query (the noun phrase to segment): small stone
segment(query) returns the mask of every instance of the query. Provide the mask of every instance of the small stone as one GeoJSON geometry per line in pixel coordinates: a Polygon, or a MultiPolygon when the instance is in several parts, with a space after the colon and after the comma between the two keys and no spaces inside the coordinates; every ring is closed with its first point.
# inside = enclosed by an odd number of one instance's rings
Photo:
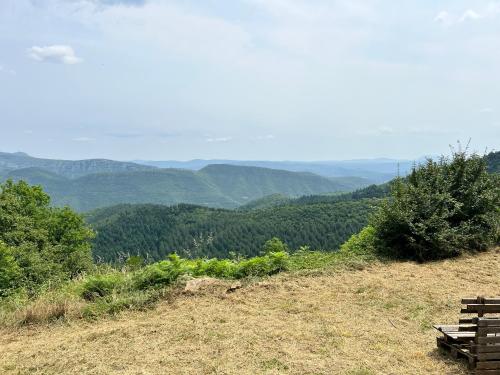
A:
{"type": "Polygon", "coordinates": [[[237,290],[238,289],[242,288],[242,284],[240,282],[236,282],[234,283],[227,289],[226,293],[231,293],[237,290]]]}

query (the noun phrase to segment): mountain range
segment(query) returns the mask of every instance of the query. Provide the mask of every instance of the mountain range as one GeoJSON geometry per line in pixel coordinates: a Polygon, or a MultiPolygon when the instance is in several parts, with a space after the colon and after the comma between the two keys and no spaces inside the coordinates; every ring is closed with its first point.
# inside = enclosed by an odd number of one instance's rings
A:
{"type": "MultiPolygon", "coordinates": [[[[10,178],[14,180],[24,180],[31,184],[41,185],[51,196],[54,206],[68,205],[81,212],[118,204],[154,204],[171,205],[183,203],[220,208],[236,208],[252,202],[250,206],[263,206],[277,204],[284,200],[305,195],[329,194],[352,191],[377,182],[387,181],[399,172],[403,176],[414,163],[389,159],[357,160],[333,162],[292,162],[213,160],[196,160],[189,162],[148,162],[152,165],[101,159],[77,160],[78,161],[35,158],[24,153],[0,153],[0,182],[10,178]],[[163,166],[174,166],[178,168],[160,168],[163,166]]],[[[490,172],[498,171],[498,152],[489,154],[486,158],[490,172]]]]}
{"type": "MultiPolygon", "coordinates": [[[[267,168],[285,170],[295,172],[311,172],[326,177],[361,177],[371,181],[373,183],[384,183],[395,177],[398,173],[404,175],[408,173],[415,162],[411,160],[404,160],[380,158],[378,159],[365,159],[333,161],[312,161],[308,162],[300,161],[247,161],[223,159],[218,159],[208,160],[198,159],[187,161],[158,161],[136,160],[134,162],[142,165],[151,166],[162,168],[177,168],[193,170],[199,170],[209,165],[219,164],[243,166],[249,166],[267,168]]],[[[421,157],[418,161],[424,160],[421,157]]]]}
{"type": "Polygon", "coordinates": [[[0,182],[7,179],[24,180],[31,184],[41,185],[52,198],[52,203],[58,206],[68,205],[79,211],[86,211],[122,203],[150,203],[168,205],[180,203],[187,203],[220,208],[235,208],[250,201],[272,194],[278,193],[291,197],[349,191],[368,185],[371,181],[358,177],[344,177],[328,178],[307,172],[293,172],[266,168],[218,164],[208,165],[197,171],[184,169],[162,168],[131,163],[100,159],[76,161],[43,159],[35,158],[23,153],[0,153],[0,182]]]}
{"type": "Polygon", "coordinates": [[[139,171],[156,169],[155,167],[126,162],[116,161],[104,159],[72,160],[56,160],[52,159],[36,158],[22,152],[10,153],[0,152],[0,173],[4,173],[15,170],[27,168],[37,168],[69,178],[75,178],[94,173],[139,171]]]}

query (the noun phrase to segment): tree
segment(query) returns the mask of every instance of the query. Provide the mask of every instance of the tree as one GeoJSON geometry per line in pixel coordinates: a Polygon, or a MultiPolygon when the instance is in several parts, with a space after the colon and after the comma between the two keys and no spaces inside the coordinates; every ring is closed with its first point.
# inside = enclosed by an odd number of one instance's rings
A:
{"type": "Polygon", "coordinates": [[[15,183],[11,180],[0,185],[0,240],[2,244],[2,257],[4,263],[20,272],[19,281],[29,290],[34,290],[38,285],[53,279],[65,279],[73,277],[89,269],[92,265],[90,240],[93,235],[92,230],[84,223],[83,218],[68,208],[55,208],[50,206],[50,198],[39,186],[32,186],[22,181],[15,183]]]}
{"type": "Polygon", "coordinates": [[[455,256],[466,250],[483,250],[494,244],[498,239],[499,225],[500,192],[498,176],[488,175],[485,159],[475,154],[469,155],[465,151],[453,152],[451,160],[443,157],[436,161],[430,159],[423,165],[414,167],[407,178],[397,178],[392,187],[392,195],[382,206],[372,223],[376,230],[377,235],[392,256],[415,259],[421,261],[455,256]]]}
{"type": "Polygon", "coordinates": [[[264,246],[263,247],[263,253],[265,254],[281,252],[288,252],[288,248],[279,238],[275,237],[273,237],[273,238],[265,242],[264,246]]]}
{"type": "Polygon", "coordinates": [[[0,297],[6,296],[10,291],[14,289],[17,285],[21,276],[21,271],[12,254],[11,250],[2,242],[0,242],[0,297]]]}

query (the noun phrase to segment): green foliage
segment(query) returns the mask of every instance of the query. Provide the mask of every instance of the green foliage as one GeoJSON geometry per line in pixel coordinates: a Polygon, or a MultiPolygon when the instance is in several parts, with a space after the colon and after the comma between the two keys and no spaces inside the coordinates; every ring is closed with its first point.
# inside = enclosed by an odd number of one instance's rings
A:
{"type": "MultiPolygon", "coordinates": [[[[129,169],[125,166],[113,165],[108,171],[103,167],[101,173],[87,174],[77,167],[75,179],[51,172],[43,167],[20,169],[7,172],[4,178],[27,181],[31,184],[40,185],[49,193],[55,206],[69,205],[74,209],[81,212],[123,203],[150,203],[168,205],[187,203],[213,207],[235,208],[252,200],[276,193],[292,197],[315,194],[352,190],[365,185],[358,182],[348,183],[308,173],[292,172],[263,168],[223,165],[214,165],[208,166],[199,171],[175,169],[158,169],[138,166],[129,169]]],[[[59,169],[55,168],[49,170],[56,171],[59,169]]]]}
{"type": "Polygon", "coordinates": [[[264,246],[263,247],[263,252],[264,254],[268,254],[274,252],[284,252],[282,253],[288,252],[288,248],[279,238],[275,237],[273,237],[273,238],[265,242],[264,246]]]}
{"type": "Polygon", "coordinates": [[[238,265],[235,275],[238,278],[253,276],[261,276],[272,275],[287,270],[288,266],[289,255],[284,251],[279,251],[277,252],[270,252],[263,256],[258,257],[254,257],[250,259],[241,261],[238,265]]]}
{"type": "Polygon", "coordinates": [[[75,161],[69,160],[60,160],[36,158],[21,152],[11,153],[0,152],[0,172],[15,170],[25,170],[40,171],[49,175],[57,175],[72,178],[79,177],[94,173],[102,173],[145,170],[151,170],[155,168],[128,162],[123,162],[101,159],[79,160],[75,161]]]}
{"type": "Polygon", "coordinates": [[[104,297],[111,294],[115,290],[124,285],[125,281],[124,275],[122,273],[115,272],[107,274],[90,276],[86,278],[81,287],[81,295],[84,299],[89,300],[94,300],[100,297],[104,297]]]}
{"type": "Polygon", "coordinates": [[[282,252],[271,252],[262,256],[245,259],[185,259],[173,254],[163,261],[133,270],[126,267],[119,271],[108,265],[101,265],[93,270],[94,274],[88,274],[64,283],[46,285],[34,300],[21,291],[17,294],[9,295],[0,302],[0,324],[30,324],[48,322],[72,317],[94,319],[104,314],[114,314],[126,309],[142,309],[152,306],[160,299],[169,295],[172,286],[181,280],[197,277],[214,277],[224,279],[239,279],[249,277],[263,277],[287,270],[335,269],[346,266],[359,268],[365,265],[368,258],[341,251],[328,253],[311,250],[303,246],[299,251],[292,255],[282,252]]]}
{"type": "Polygon", "coordinates": [[[166,255],[174,251],[184,257],[195,258],[209,257],[228,258],[231,252],[247,257],[255,256],[260,254],[266,241],[274,237],[280,237],[292,250],[307,244],[313,248],[334,251],[353,234],[357,232],[367,225],[369,215],[379,203],[379,199],[360,199],[321,203],[294,204],[252,211],[233,211],[186,205],[170,207],[148,205],[118,206],[96,211],[87,216],[87,220],[98,233],[94,241],[93,251],[96,258],[106,261],[116,262],[127,253],[137,254],[147,259],[158,260],[164,259],[166,255]]]}
{"type": "Polygon", "coordinates": [[[251,210],[267,208],[277,206],[284,205],[290,202],[292,199],[280,193],[271,194],[247,203],[239,207],[240,210],[251,210]]]}
{"type": "Polygon", "coordinates": [[[356,255],[372,255],[379,251],[381,245],[379,240],[378,240],[376,231],[374,227],[369,225],[358,233],[351,236],[348,241],[341,245],[340,252],[350,253],[356,255]]]}
{"type": "Polygon", "coordinates": [[[492,152],[490,153],[486,156],[487,168],[490,173],[500,173],[500,151],[496,151],[498,152],[492,152]]]}
{"type": "Polygon", "coordinates": [[[21,285],[31,292],[35,291],[37,287],[51,280],[55,281],[71,278],[93,267],[89,241],[94,233],[85,224],[82,217],[76,214],[68,208],[50,208],[50,197],[39,187],[29,185],[22,181],[15,183],[10,180],[0,186],[0,239],[4,261],[16,265],[8,268],[16,269],[15,275],[20,274],[17,285],[21,285]]]}
{"type": "Polygon", "coordinates": [[[137,289],[143,289],[168,286],[178,279],[179,275],[190,273],[190,264],[188,261],[181,259],[177,254],[171,254],[168,260],[163,261],[147,266],[139,272],[134,275],[134,284],[137,289]]]}
{"type": "Polygon", "coordinates": [[[213,258],[207,260],[203,259],[199,259],[194,262],[193,266],[192,275],[196,277],[203,276],[226,279],[234,278],[237,273],[237,262],[231,260],[225,259],[218,260],[220,259],[213,258]]]}
{"type": "Polygon", "coordinates": [[[126,265],[127,270],[135,270],[139,269],[145,265],[145,263],[144,259],[140,256],[136,256],[138,255],[134,256],[129,256],[125,262],[125,267],[126,265]]]}
{"type": "Polygon", "coordinates": [[[288,269],[289,254],[283,251],[270,252],[263,256],[255,257],[238,261],[234,261],[225,259],[220,260],[216,259],[199,259],[193,260],[180,258],[177,254],[170,254],[167,260],[158,262],[147,266],[134,274],[133,279],[134,288],[140,290],[163,287],[173,284],[181,275],[185,275],[196,277],[207,276],[221,278],[236,279],[253,276],[260,277],[277,273],[288,269]]]}
{"type": "Polygon", "coordinates": [[[0,240],[0,297],[3,297],[9,294],[12,290],[16,288],[21,277],[21,271],[10,249],[4,244],[0,240]]]}
{"type": "Polygon", "coordinates": [[[464,151],[453,153],[452,160],[442,157],[439,161],[428,160],[425,165],[415,167],[407,179],[399,179],[393,184],[392,198],[387,200],[373,220],[373,225],[379,238],[390,256],[415,259],[422,261],[456,256],[465,250],[483,250],[495,243],[499,236],[500,185],[498,175],[488,175],[485,160],[477,155],[468,156],[464,151]]]}

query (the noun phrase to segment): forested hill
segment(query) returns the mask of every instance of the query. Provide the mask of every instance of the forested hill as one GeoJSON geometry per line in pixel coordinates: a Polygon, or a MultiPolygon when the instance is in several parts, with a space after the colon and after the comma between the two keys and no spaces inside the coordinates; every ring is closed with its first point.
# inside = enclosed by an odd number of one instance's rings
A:
{"type": "Polygon", "coordinates": [[[123,203],[147,203],[169,205],[184,203],[223,208],[235,208],[250,201],[271,194],[278,193],[294,197],[305,195],[354,190],[367,184],[363,179],[341,178],[331,179],[308,173],[291,172],[262,168],[218,165],[207,167],[199,171],[172,169],[158,169],[123,172],[92,174],[73,179],[62,176],[40,168],[28,168],[15,170],[4,174],[0,179],[25,180],[31,184],[42,185],[57,206],[68,205],[79,211],[85,211],[123,203]]]}
{"type": "Polygon", "coordinates": [[[107,261],[123,259],[128,255],[139,255],[156,260],[165,258],[169,253],[176,252],[181,255],[195,257],[229,257],[231,252],[247,256],[258,255],[266,241],[275,236],[281,238],[293,251],[304,245],[317,249],[334,251],[353,234],[362,229],[367,223],[369,214],[381,200],[375,199],[361,199],[330,203],[319,203],[296,205],[286,205],[265,209],[247,211],[216,209],[190,205],[181,205],[169,207],[154,205],[122,205],[98,210],[88,214],[87,220],[96,230],[98,234],[94,241],[93,251],[96,258],[107,261]]]}
{"type": "Polygon", "coordinates": [[[137,163],[164,168],[178,168],[194,170],[199,170],[209,165],[221,164],[243,166],[251,166],[299,172],[309,172],[328,177],[346,177],[355,176],[368,179],[373,183],[382,183],[390,180],[395,177],[399,173],[403,175],[409,171],[414,163],[414,160],[408,160],[386,159],[381,158],[379,159],[367,159],[331,161],[312,161],[308,162],[298,161],[268,161],[216,160],[208,160],[174,161],[136,161],[137,163]]]}
{"type": "Polygon", "coordinates": [[[500,173],[500,151],[496,151],[498,152],[492,152],[487,155],[486,158],[488,166],[488,171],[491,173],[500,173]]]}
{"type": "Polygon", "coordinates": [[[134,171],[151,170],[156,169],[155,167],[126,162],[122,162],[104,159],[72,160],[58,160],[38,158],[32,157],[22,152],[14,153],[8,153],[0,152],[0,173],[5,173],[11,171],[28,168],[37,168],[68,178],[74,178],[96,173],[108,173],[128,171],[134,171]]]}

